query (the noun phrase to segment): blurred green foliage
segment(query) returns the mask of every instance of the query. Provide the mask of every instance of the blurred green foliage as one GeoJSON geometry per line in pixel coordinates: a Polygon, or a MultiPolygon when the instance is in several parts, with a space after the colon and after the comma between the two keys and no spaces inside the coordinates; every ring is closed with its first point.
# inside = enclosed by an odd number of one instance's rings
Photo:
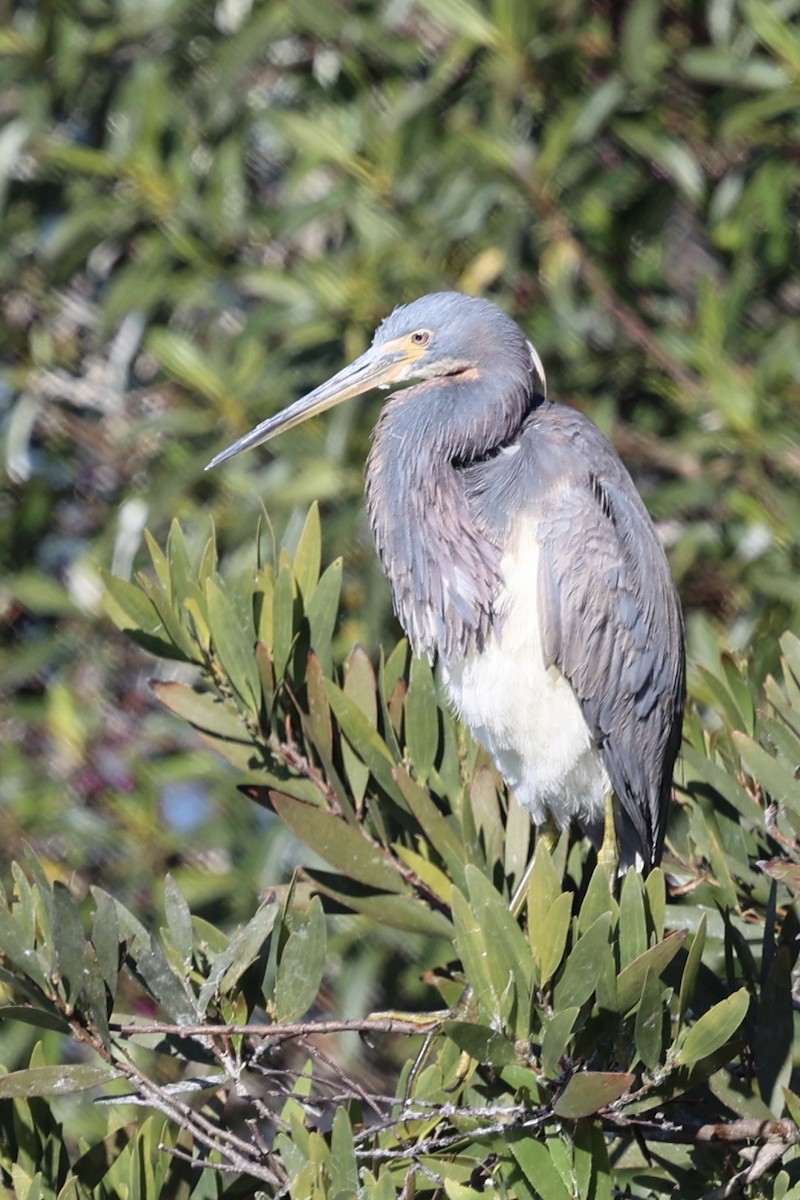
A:
{"type": "MultiPolygon", "coordinates": [[[[0,4],[0,404],[6,477],[0,498],[0,689],[0,861],[5,879],[31,841],[50,883],[67,881],[81,899],[93,885],[111,893],[150,929],[163,921],[165,874],[177,879],[196,919],[228,932],[251,919],[264,893],[302,863],[330,876],[269,813],[234,792],[246,770],[222,771],[194,733],[158,703],[146,684],[152,674],[168,704],[194,681],[184,644],[160,663],[119,637],[102,612],[102,570],[126,580],[146,560],[145,525],[162,546],[176,517],[188,543],[175,580],[189,580],[214,522],[223,571],[212,605],[243,605],[239,580],[252,577],[254,519],[263,509],[262,562],[277,564],[276,587],[289,588],[273,540],[294,564],[309,501],[321,501],[328,589],[315,620],[328,648],[319,669],[350,702],[372,704],[391,756],[407,747],[416,782],[455,804],[465,748],[444,713],[435,747],[428,722],[435,700],[426,671],[395,653],[382,666],[409,679],[414,701],[395,747],[371,666],[397,636],[363,516],[360,475],[377,402],[350,405],[208,476],[202,466],[227,441],[307,389],[364,347],[375,325],[396,303],[449,286],[491,296],[523,325],[544,359],[552,393],[590,412],[626,458],[666,541],[688,616],[691,702],[670,846],[688,893],[673,897],[676,925],[715,924],[703,967],[755,992],[752,935],[768,978],[774,918],[759,855],[793,888],[796,851],[797,669],[783,631],[800,627],[800,304],[798,227],[800,52],[796,0],[637,0],[596,4],[581,0],[419,0],[317,2],[125,0],[0,4]]],[[[420,970],[442,959],[431,934],[361,918],[329,917],[329,944],[341,967],[327,978],[324,1008],[355,1015],[390,1002],[416,1009],[432,1003],[420,970]]],[[[482,833],[457,826],[458,839],[490,838],[483,865],[497,889],[516,871],[495,818],[494,783],[470,785],[482,833]]],[[[381,754],[343,738],[340,769],[359,820],[374,793],[381,754]]],[[[247,699],[265,681],[232,633],[220,662],[245,691],[232,701],[259,745],[247,699]]],[[[7,1068],[28,1065],[35,1029],[4,1021],[0,1055],[7,1068]]],[[[285,621],[277,656],[305,688],[306,665],[285,621]]],[[[275,767],[268,742],[258,751],[256,788],[275,767]]],[[[580,851],[567,876],[586,891],[580,851]]],[[[50,1029],[44,1041],[56,1061],[60,1034],[50,1029]]]]}

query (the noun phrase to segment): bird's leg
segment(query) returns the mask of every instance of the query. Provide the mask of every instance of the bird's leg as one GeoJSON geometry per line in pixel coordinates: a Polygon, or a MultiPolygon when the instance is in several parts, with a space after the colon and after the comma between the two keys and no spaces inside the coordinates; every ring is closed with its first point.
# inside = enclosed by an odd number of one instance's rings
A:
{"type": "MultiPolygon", "coordinates": [[[[515,917],[519,916],[526,898],[528,886],[534,863],[535,853],[531,857],[524,872],[521,880],[514,892],[509,906],[511,914],[515,917]]],[[[541,842],[548,852],[552,856],[560,831],[553,817],[549,814],[546,823],[537,829],[536,842],[537,846],[541,842]]]]}
{"type": "Polygon", "coordinates": [[[605,803],[604,835],[602,844],[598,853],[598,865],[605,867],[609,878],[609,885],[613,891],[619,865],[619,848],[615,822],[613,793],[609,790],[606,794],[605,803]]]}

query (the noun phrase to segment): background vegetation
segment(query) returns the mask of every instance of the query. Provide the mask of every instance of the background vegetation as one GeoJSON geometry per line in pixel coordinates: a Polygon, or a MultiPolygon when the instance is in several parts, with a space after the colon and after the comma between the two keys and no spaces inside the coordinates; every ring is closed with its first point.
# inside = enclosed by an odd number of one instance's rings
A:
{"type": "MultiPolygon", "coordinates": [[[[792,1126],[794,910],[799,802],[798,643],[800,596],[800,303],[798,227],[800,44],[795,0],[658,4],[452,0],[321,5],[317,1],[6,3],[0,33],[0,317],[5,480],[0,509],[3,579],[0,853],[14,915],[0,921],[6,1013],[0,1027],[0,1060],[9,1071],[68,1062],[96,1071],[106,1052],[102,988],[123,1013],[186,1020],[169,975],[141,967],[145,930],[171,929],[162,950],[195,1018],[361,1016],[387,1006],[423,1011],[458,999],[440,972],[453,957],[480,999],[461,1023],[503,1035],[503,1045],[450,1026],[416,1100],[471,1110],[478,1125],[512,1121],[497,1106],[538,1113],[542,1138],[491,1133],[438,1146],[430,1140],[464,1134],[463,1112],[387,1134],[398,1159],[376,1157],[371,1131],[349,1158],[350,1106],[337,1121],[304,1102],[284,1115],[296,1152],[277,1147],[294,1196],[349,1194],[357,1161],[384,1194],[468,1196],[492,1182],[511,1196],[609,1193],[710,1195],[723,1179],[782,1197],[797,1189],[792,1126]],[[501,896],[518,876],[527,838],[488,768],[437,705],[429,678],[406,662],[364,521],[360,475],[378,400],[352,404],[209,476],[202,466],[223,444],[342,365],[395,303],[450,285],[492,297],[521,322],[543,357],[553,393],[590,412],[625,456],[666,541],[688,617],[691,702],[664,891],[631,883],[619,910],[600,905],[585,847],[561,848],[554,870],[576,895],[544,970],[533,932],[527,969],[515,933],[488,983],[470,955],[467,910],[503,921],[479,877],[501,896]],[[242,781],[322,808],[405,863],[404,886],[352,872],[355,841],[325,866],[289,830],[324,855],[333,833],[314,837],[284,799],[281,822],[235,790],[242,781]],[[673,929],[691,935],[670,961],[646,960],[632,1010],[562,983],[583,934],[596,923],[615,979],[673,929]],[[629,1118],[688,1094],[695,1104],[670,1116],[695,1139],[629,1162],[603,1148],[629,1118]],[[735,1149],[697,1147],[698,1118],[785,1122],[754,1184],[735,1149]],[[164,659],[123,638],[105,614],[102,570],[124,580],[149,563],[143,529],[163,548],[174,517],[169,568],[154,551],[165,599],[110,584],[110,614],[164,659]],[[277,1000],[308,937],[316,946],[321,994],[277,1000]],[[585,1066],[618,1079],[574,1108],[562,1099],[571,1070],[585,1066]],[[222,727],[169,701],[201,677],[222,727]],[[90,998],[63,976],[94,954],[103,982],[90,998]],[[736,1023],[714,1016],[715,1037],[682,1041],[717,1003],[732,1004],[736,1023]],[[403,796],[387,762],[430,791],[436,813],[403,796]],[[331,744],[303,719],[317,695],[326,696],[331,744]],[[615,1037],[591,1059],[599,1012],[618,1011],[615,1037]],[[327,918],[304,884],[280,891],[299,864],[311,867],[327,918]],[[234,757],[228,770],[174,709],[234,757]],[[321,502],[321,550],[305,517],[312,499],[321,502]],[[270,649],[254,676],[249,627],[270,649]],[[124,947],[127,967],[118,991],[111,944],[124,947]],[[90,1029],[95,1051],[74,1050],[69,1034],[90,1029]],[[316,650],[320,677],[309,693],[306,652],[316,650]],[[46,1031],[22,1020],[19,1002],[35,1006],[46,1031]],[[424,1142],[433,1159],[409,1157],[407,1137],[424,1142]],[[559,1020],[545,1059],[539,1054],[548,1021],[559,1020]],[[207,552],[213,520],[221,575],[207,552]],[[534,1040],[536,1070],[518,1048],[534,1040]]],[[[16,1098],[10,1083],[0,1104],[0,1167],[19,1195],[120,1194],[137,1162],[133,1195],[236,1185],[181,1171],[156,1145],[177,1135],[136,1123],[137,1110],[16,1098]]],[[[324,1050],[341,1094],[391,1092],[411,1050],[404,1038],[362,1047],[350,1035],[324,1050]]],[[[252,1047],[214,1044],[216,1122],[253,1098],[238,1063],[252,1071],[252,1047]]],[[[187,1038],[155,1069],[159,1088],[186,1072],[187,1038]]],[[[305,1047],[279,1063],[293,1078],[319,1050],[305,1047]]],[[[554,901],[542,866],[536,912],[554,901]]],[[[231,1171],[266,1168],[257,1154],[231,1171]]]]}

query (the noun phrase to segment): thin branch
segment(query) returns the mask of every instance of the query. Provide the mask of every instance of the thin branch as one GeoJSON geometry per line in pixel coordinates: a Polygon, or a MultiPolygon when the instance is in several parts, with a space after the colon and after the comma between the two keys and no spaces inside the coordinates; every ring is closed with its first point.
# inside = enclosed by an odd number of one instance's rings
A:
{"type": "Polygon", "coordinates": [[[341,1032],[362,1032],[415,1035],[424,1033],[436,1028],[442,1022],[438,1014],[427,1019],[423,1014],[419,1020],[404,1019],[396,1017],[372,1017],[279,1024],[215,1024],[211,1023],[188,1025],[153,1022],[145,1024],[130,1023],[110,1023],[111,1031],[123,1036],[150,1035],[155,1034],[184,1037],[219,1036],[237,1036],[262,1037],[278,1043],[288,1040],[310,1036],[328,1035],[341,1032]]]}

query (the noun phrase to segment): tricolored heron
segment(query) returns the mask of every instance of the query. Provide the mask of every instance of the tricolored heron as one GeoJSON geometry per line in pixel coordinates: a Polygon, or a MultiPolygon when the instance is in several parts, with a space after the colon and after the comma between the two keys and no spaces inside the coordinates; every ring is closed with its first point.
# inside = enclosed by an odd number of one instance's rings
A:
{"type": "Polygon", "coordinates": [[[617,824],[607,822],[601,856],[612,867],[621,859],[647,870],[660,861],[683,713],[685,676],[682,614],[666,557],[646,508],[617,453],[587,416],[544,398],[544,372],[536,351],[515,322],[485,300],[453,292],[428,295],[394,310],[378,329],[369,350],[335,376],[216,455],[210,468],[349,398],[376,388],[412,383],[391,395],[380,413],[366,470],[367,503],[375,543],[392,590],[395,609],[415,653],[439,660],[447,696],[536,824],[566,829],[574,818],[598,846],[613,789],[617,824]]]}

